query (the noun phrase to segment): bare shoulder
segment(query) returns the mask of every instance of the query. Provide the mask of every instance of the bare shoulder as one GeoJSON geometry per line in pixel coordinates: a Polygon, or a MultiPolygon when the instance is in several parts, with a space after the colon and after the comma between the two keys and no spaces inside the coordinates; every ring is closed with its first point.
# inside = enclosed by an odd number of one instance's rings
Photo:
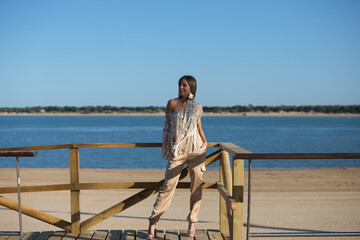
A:
{"type": "Polygon", "coordinates": [[[176,99],[170,99],[168,102],[167,106],[168,106],[172,109],[176,108],[176,107],[178,104],[178,100],[176,99]]]}
{"type": "Polygon", "coordinates": [[[177,99],[170,99],[167,104],[166,108],[166,112],[167,114],[170,113],[174,112],[174,108],[175,110],[178,103],[177,99]]]}
{"type": "Polygon", "coordinates": [[[168,102],[168,106],[169,104],[172,105],[176,105],[178,101],[178,99],[176,98],[174,99],[170,99],[168,102]]]}

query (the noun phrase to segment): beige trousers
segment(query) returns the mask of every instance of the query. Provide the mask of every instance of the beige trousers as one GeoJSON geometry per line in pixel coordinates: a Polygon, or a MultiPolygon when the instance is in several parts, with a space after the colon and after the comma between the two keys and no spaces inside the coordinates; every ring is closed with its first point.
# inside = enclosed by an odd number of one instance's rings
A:
{"type": "Polygon", "coordinates": [[[165,180],[162,188],[159,192],[156,200],[154,206],[151,216],[149,218],[150,224],[154,224],[159,221],[160,217],[167,209],[169,207],[177,185],[179,180],[180,175],[186,162],[187,163],[189,170],[191,180],[190,189],[191,193],[190,200],[190,212],[187,218],[188,222],[198,222],[198,213],[199,213],[202,195],[202,184],[203,178],[204,164],[206,156],[206,153],[202,153],[202,154],[194,156],[180,156],[169,160],[165,174],[165,180]]]}

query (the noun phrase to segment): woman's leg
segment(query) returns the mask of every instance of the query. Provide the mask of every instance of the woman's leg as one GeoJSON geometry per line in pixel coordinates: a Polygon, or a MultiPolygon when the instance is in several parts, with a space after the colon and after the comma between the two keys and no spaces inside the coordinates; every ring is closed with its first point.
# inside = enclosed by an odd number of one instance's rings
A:
{"type": "Polygon", "coordinates": [[[159,221],[160,217],[166,210],[170,204],[176,188],[177,184],[179,180],[180,174],[185,164],[185,158],[179,158],[175,159],[169,159],[168,164],[165,174],[165,180],[162,189],[160,190],[156,200],[154,206],[151,216],[149,218],[150,224],[154,224],[159,221]]]}
{"type": "Polygon", "coordinates": [[[188,160],[187,164],[189,168],[191,181],[190,189],[191,193],[190,202],[190,212],[187,218],[188,221],[194,223],[198,221],[198,214],[200,209],[202,194],[203,170],[201,169],[204,164],[206,156],[206,153],[204,153],[200,155],[188,160]]]}

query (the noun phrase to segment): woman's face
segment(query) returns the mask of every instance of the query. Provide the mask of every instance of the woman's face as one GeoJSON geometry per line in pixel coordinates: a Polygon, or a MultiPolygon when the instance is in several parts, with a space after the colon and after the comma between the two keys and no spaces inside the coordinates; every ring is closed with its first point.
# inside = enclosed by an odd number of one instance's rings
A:
{"type": "Polygon", "coordinates": [[[183,78],[180,82],[179,89],[179,96],[183,97],[187,97],[190,94],[191,90],[190,86],[186,80],[184,79],[183,78]]]}

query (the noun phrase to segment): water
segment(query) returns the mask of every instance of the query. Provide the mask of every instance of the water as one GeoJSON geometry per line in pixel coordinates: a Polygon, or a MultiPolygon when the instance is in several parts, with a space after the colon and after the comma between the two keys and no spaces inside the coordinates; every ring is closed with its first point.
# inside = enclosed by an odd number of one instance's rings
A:
{"type": "MultiPolygon", "coordinates": [[[[208,142],[230,142],[256,153],[317,153],[328,152],[332,153],[353,152],[360,152],[360,118],[334,117],[202,117],[202,123],[208,142]]],[[[108,143],[145,142],[156,143],[162,141],[162,131],[163,117],[85,116],[48,116],[44,117],[16,116],[0,117],[0,148],[79,143],[108,143]]],[[[161,148],[80,148],[80,168],[143,169],[164,169],[167,162],[161,159],[161,148]]],[[[341,160],[253,160],[253,168],[321,168],[344,167],[360,167],[360,159],[341,160]]],[[[37,158],[20,158],[20,166],[28,168],[69,168],[69,149],[38,151],[37,158]]],[[[0,158],[0,168],[15,168],[15,162],[13,158],[0,158]]],[[[208,153],[214,152],[217,148],[209,148],[208,153]]],[[[215,163],[210,169],[218,167],[215,163]]]]}

